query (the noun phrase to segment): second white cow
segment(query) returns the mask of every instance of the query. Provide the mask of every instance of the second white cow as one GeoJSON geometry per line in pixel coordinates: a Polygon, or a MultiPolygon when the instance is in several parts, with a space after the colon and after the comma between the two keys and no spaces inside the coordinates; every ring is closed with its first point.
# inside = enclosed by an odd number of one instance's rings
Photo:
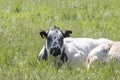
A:
{"type": "Polygon", "coordinates": [[[120,42],[110,42],[112,43],[102,44],[100,45],[95,48],[91,51],[90,52],[88,55],[88,56],[86,60],[85,65],[87,67],[87,71],[88,70],[90,66],[93,62],[97,60],[98,61],[102,61],[106,63],[110,62],[111,58],[112,59],[120,60],[120,42]]]}

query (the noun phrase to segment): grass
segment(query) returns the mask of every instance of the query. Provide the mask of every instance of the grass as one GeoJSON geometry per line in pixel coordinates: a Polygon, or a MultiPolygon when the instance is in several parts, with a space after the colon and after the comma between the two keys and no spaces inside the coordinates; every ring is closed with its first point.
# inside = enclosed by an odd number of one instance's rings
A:
{"type": "Polygon", "coordinates": [[[47,30],[53,25],[59,26],[62,30],[72,30],[73,32],[72,37],[82,37],[99,38],[104,37],[112,40],[119,41],[120,39],[120,35],[119,37],[120,31],[120,1],[118,0],[0,0],[0,79],[5,80],[120,80],[119,76],[120,74],[120,67],[119,69],[120,64],[118,64],[112,63],[107,65],[99,64],[94,64],[94,65],[89,72],[85,72],[84,68],[80,66],[79,69],[69,69],[65,66],[62,67],[59,71],[54,67],[52,66],[50,61],[44,62],[45,61],[39,62],[38,59],[38,55],[44,44],[45,40],[40,37],[39,32],[42,30],[47,30]]]}

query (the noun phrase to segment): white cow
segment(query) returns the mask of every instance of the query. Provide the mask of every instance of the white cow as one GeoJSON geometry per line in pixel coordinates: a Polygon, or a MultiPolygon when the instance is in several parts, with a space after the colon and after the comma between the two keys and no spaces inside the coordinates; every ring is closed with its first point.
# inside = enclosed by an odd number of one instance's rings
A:
{"type": "Polygon", "coordinates": [[[96,47],[102,44],[112,42],[110,40],[102,38],[100,39],[85,38],[65,38],[64,42],[65,40],[64,45],[64,52],[66,55],[68,59],[67,60],[68,63],[80,63],[84,64],[88,55],[89,52],[96,47]]]}
{"type": "Polygon", "coordinates": [[[85,65],[87,68],[88,71],[91,64],[92,63],[97,60],[100,61],[104,62],[108,62],[108,53],[112,45],[112,43],[108,43],[106,44],[102,44],[96,47],[92,50],[90,52],[88,55],[87,59],[86,60],[85,65]]]}
{"type": "Polygon", "coordinates": [[[87,70],[89,70],[90,64],[97,60],[100,61],[102,61],[106,63],[110,62],[111,58],[112,59],[120,60],[120,42],[110,42],[112,43],[102,44],[100,45],[95,48],[89,53],[87,58],[86,61],[85,66],[86,64],[87,70]]]}
{"type": "Polygon", "coordinates": [[[46,38],[46,42],[45,45],[40,52],[39,57],[40,61],[41,59],[46,60],[47,60],[48,56],[50,56],[50,55],[54,57],[55,58],[59,56],[60,56],[59,59],[60,60],[63,62],[67,62],[69,64],[73,63],[71,64],[79,63],[77,64],[85,63],[86,57],[87,59],[88,54],[91,50],[97,46],[98,46],[102,44],[111,42],[113,41],[103,38],[99,39],[85,38],[71,38],[69,37],[72,32],[73,31],[66,31],[64,32],[58,28],[54,26],[55,27],[49,28],[51,29],[47,32],[45,31],[41,31],[40,34],[41,36],[46,38]]]}

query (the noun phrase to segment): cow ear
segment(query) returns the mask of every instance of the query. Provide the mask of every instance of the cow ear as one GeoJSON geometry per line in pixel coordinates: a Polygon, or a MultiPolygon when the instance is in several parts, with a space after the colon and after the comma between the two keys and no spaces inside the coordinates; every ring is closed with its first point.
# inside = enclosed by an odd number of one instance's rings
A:
{"type": "Polygon", "coordinates": [[[44,37],[47,38],[47,34],[49,34],[45,31],[41,31],[40,34],[40,35],[43,39],[44,37]]]}
{"type": "Polygon", "coordinates": [[[65,30],[64,37],[70,37],[70,34],[72,34],[72,31],[68,30],[66,32],[65,30]]]}

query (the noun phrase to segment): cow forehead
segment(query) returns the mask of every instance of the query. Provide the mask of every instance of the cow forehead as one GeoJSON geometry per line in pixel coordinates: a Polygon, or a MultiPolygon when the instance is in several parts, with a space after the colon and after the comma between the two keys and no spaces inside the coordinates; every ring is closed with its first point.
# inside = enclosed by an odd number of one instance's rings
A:
{"type": "Polygon", "coordinates": [[[62,36],[63,36],[62,31],[58,30],[51,30],[53,31],[49,31],[48,38],[49,36],[58,38],[62,36]]]}

